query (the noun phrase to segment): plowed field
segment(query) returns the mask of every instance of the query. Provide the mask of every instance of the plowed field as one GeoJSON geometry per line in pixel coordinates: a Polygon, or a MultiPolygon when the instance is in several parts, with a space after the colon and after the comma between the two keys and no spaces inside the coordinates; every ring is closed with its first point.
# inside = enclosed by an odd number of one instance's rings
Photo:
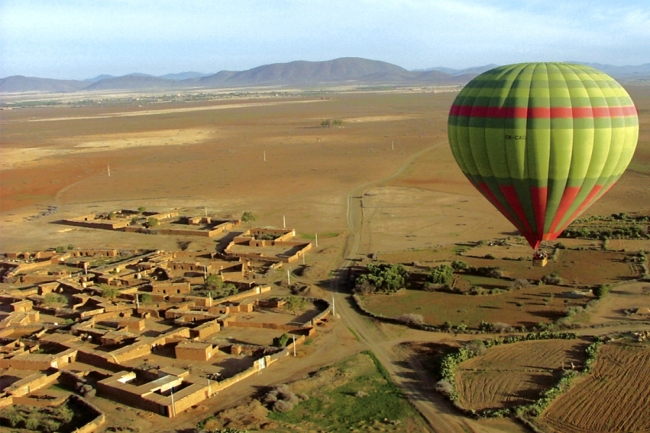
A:
{"type": "Polygon", "coordinates": [[[650,345],[609,344],[601,348],[593,373],[577,384],[567,393],[554,402],[543,416],[542,421],[551,431],[566,433],[601,432],[650,432],[650,345]]]}
{"type": "Polygon", "coordinates": [[[530,403],[537,399],[540,392],[553,386],[559,380],[562,364],[569,369],[573,361],[575,367],[582,367],[586,342],[581,340],[548,340],[544,341],[531,341],[499,346],[489,349],[485,355],[473,358],[461,364],[455,378],[457,389],[461,398],[461,403],[465,408],[477,410],[507,408],[530,403]]]}

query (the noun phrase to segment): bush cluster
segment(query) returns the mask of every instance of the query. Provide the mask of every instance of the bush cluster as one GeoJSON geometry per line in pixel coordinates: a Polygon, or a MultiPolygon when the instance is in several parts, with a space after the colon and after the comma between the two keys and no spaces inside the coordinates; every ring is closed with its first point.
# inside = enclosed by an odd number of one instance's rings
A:
{"type": "Polygon", "coordinates": [[[540,281],[545,284],[550,285],[560,285],[562,284],[562,280],[558,273],[557,272],[553,272],[553,273],[543,276],[540,281]]]}
{"type": "Polygon", "coordinates": [[[276,412],[287,412],[293,409],[293,407],[302,401],[306,401],[309,397],[304,394],[296,394],[292,392],[286,384],[284,384],[270,390],[260,401],[270,409],[276,412]]]}
{"type": "Polygon", "coordinates": [[[403,323],[408,325],[417,324],[423,324],[424,322],[423,316],[419,314],[409,313],[398,317],[397,320],[403,323]]]}
{"type": "Polygon", "coordinates": [[[433,284],[444,285],[449,286],[453,278],[453,274],[454,268],[448,265],[439,265],[433,268],[432,268],[427,278],[427,281],[433,284]]]}
{"type": "Polygon", "coordinates": [[[594,295],[597,299],[601,299],[605,297],[609,292],[611,290],[611,286],[609,285],[601,284],[592,289],[594,295]]]}
{"type": "Polygon", "coordinates": [[[363,294],[374,293],[392,294],[405,287],[408,273],[402,265],[398,264],[379,264],[369,263],[367,266],[367,272],[356,279],[355,284],[355,292],[363,294]]]}

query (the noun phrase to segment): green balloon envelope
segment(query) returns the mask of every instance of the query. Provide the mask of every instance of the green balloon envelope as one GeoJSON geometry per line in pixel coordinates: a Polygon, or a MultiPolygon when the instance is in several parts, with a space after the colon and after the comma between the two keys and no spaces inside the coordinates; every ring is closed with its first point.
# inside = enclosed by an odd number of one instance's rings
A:
{"type": "Polygon", "coordinates": [[[537,248],[542,240],[556,239],[567,225],[607,192],[623,173],[632,158],[638,138],[638,123],[637,110],[625,89],[608,75],[587,66],[563,63],[525,63],[498,67],[476,77],[461,90],[451,107],[448,122],[448,137],[453,154],[462,171],[472,183],[522,234],[533,248],[537,248]]]}

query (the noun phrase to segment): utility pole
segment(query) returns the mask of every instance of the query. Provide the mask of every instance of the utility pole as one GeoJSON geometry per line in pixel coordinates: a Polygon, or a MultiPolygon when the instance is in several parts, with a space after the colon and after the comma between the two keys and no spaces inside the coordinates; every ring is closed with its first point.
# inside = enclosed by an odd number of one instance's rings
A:
{"type": "Polygon", "coordinates": [[[171,406],[172,412],[172,416],[175,416],[175,406],[174,401],[173,388],[174,387],[170,388],[171,392],[171,400],[172,408],[171,406]]]}
{"type": "Polygon", "coordinates": [[[283,216],[283,228],[287,229],[286,228],[286,218],[284,214],[283,216]]]}
{"type": "Polygon", "coordinates": [[[315,246],[318,247],[318,235],[316,232],[315,237],[315,246]]]}
{"type": "Polygon", "coordinates": [[[289,287],[291,285],[290,270],[291,269],[287,269],[287,277],[289,287]]]}
{"type": "Polygon", "coordinates": [[[110,167],[111,166],[107,165],[107,169],[108,177],[112,176],[111,175],[110,171],[110,167]]]}

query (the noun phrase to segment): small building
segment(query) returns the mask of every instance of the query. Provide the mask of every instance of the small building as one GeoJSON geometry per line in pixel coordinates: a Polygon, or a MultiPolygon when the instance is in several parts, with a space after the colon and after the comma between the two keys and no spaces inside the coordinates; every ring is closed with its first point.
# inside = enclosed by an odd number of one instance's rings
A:
{"type": "Polygon", "coordinates": [[[181,359],[199,361],[207,361],[218,351],[218,347],[208,343],[188,341],[181,341],[175,348],[175,355],[177,359],[181,359]]]}
{"type": "Polygon", "coordinates": [[[174,283],[166,282],[161,283],[152,283],[152,292],[156,294],[170,295],[175,294],[185,294],[191,292],[191,286],[189,282],[172,282],[174,283]]]}

